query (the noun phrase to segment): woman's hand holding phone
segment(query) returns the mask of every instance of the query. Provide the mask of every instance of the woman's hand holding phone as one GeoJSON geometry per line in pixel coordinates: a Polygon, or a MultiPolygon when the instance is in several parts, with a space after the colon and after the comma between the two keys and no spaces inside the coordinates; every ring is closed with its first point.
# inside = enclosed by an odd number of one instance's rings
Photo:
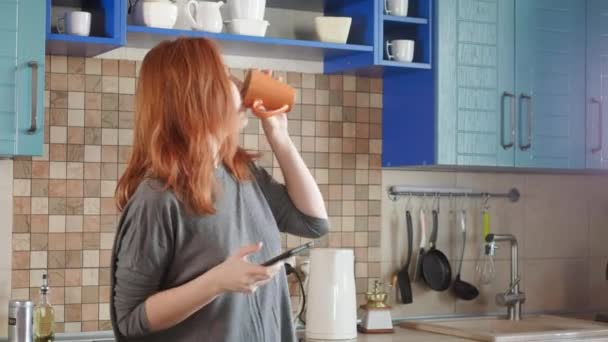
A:
{"type": "Polygon", "coordinates": [[[229,292],[252,293],[259,287],[264,285],[272,279],[282,268],[282,263],[278,263],[269,267],[265,267],[257,264],[251,263],[247,259],[249,255],[259,252],[262,247],[261,243],[256,244],[243,247],[223,262],[210,270],[208,273],[211,272],[217,280],[216,284],[219,288],[219,292],[229,292]]]}

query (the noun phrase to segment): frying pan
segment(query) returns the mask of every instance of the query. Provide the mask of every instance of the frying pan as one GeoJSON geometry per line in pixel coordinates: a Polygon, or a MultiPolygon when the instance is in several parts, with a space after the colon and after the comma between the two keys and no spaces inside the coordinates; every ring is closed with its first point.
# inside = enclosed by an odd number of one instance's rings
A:
{"type": "Polygon", "coordinates": [[[425,282],[431,289],[438,291],[446,291],[450,286],[452,278],[452,274],[451,267],[447,258],[443,253],[436,248],[436,244],[438,232],[438,211],[433,209],[432,214],[433,225],[429,244],[430,248],[424,255],[422,261],[422,275],[425,282]]]}

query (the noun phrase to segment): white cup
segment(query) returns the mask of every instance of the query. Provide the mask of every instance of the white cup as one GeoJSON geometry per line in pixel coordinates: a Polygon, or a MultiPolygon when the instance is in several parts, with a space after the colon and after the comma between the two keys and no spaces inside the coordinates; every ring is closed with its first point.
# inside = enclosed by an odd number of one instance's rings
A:
{"type": "Polygon", "coordinates": [[[400,16],[407,16],[408,14],[408,10],[409,0],[384,0],[385,12],[386,14],[400,16]]]}
{"type": "Polygon", "coordinates": [[[413,40],[394,40],[392,41],[386,41],[386,53],[389,60],[396,60],[402,62],[413,62],[415,43],[413,40]]]}
{"type": "Polygon", "coordinates": [[[91,13],[82,11],[74,11],[70,12],[66,12],[63,17],[59,19],[57,25],[57,29],[59,33],[66,33],[70,35],[86,36],[90,36],[91,20],[91,13]]]}

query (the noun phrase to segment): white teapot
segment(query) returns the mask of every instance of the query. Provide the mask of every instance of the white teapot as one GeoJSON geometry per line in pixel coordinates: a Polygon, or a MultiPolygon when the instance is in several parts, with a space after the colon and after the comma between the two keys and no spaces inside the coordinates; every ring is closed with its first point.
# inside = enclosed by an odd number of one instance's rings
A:
{"type": "Polygon", "coordinates": [[[218,33],[222,31],[223,25],[222,14],[221,16],[220,8],[225,4],[221,1],[217,2],[202,1],[190,0],[186,5],[186,13],[193,29],[196,30],[206,31],[214,33],[218,33]]]}

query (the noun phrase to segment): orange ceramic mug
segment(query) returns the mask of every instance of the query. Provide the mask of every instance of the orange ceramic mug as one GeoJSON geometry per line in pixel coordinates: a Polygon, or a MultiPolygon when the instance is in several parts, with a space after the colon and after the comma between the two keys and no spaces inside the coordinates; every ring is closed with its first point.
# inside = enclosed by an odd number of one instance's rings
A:
{"type": "Polygon", "coordinates": [[[248,72],[243,85],[242,92],[243,105],[248,108],[252,108],[254,113],[261,118],[266,118],[274,115],[291,111],[294,103],[296,94],[295,89],[286,84],[275,79],[270,75],[253,69],[248,72]]]}

